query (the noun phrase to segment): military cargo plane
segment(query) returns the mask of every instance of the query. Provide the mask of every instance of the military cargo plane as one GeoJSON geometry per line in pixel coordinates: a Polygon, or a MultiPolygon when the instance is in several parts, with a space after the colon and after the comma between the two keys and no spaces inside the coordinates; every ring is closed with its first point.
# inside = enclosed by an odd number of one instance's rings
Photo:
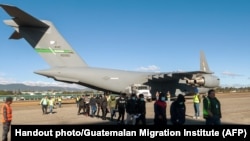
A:
{"type": "Polygon", "coordinates": [[[51,78],[57,81],[69,83],[73,83],[98,90],[107,91],[118,94],[125,91],[128,88],[134,85],[140,84],[141,85],[146,85],[150,88],[150,92],[154,95],[156,91],[165,93],[170,92],[172,97],[181,94],[193,93],[197,88],[200,93],[205,93],[212,88],[217,88],[220,84],[220,79],[210,70],[206,60],[205,54],[201,50],[200,55],[200,69],[196,71],[180,72],[172,71],[174,72],[148,72],[128,71],[115,69],[99,68],[89,66],[75,51],[61,35],[54,26],[52,22],[45,20],[40,20],[23,11],[17,7],[4,4],[0,5],[12,18],[11,20],[4,20],[5,24],[14,28],[14,32],[10,37],[10,39],[20,39],[24,38],[43,59],[49,64],[50,68],[36,71],[34,73],[51,78]]]}

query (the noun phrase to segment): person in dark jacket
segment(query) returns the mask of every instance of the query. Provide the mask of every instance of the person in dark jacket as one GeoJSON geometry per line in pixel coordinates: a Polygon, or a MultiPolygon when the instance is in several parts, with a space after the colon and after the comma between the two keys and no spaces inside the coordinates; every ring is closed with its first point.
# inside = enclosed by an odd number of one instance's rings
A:
{"type": "Polygon", "coordinates": [[[97,108],[97,113],[96,117],[98,117],[99,119],[100,115],[101,107],[102,95],[98,95],[96,98],[97,108]]]}
{"type": "Polygon", "coordinates": [[[126,119],[125,124],[128,125],[130,121],[132,121],[132,125],[135,125],[136,119],[136,117],[135,119],[137,113],[136,109],[137,103],[137,99],[136,94],[132,93],[130,99],[127,100],[126,109],[127,118],[126,119]]]}
{"type": "Polygon", "coordinates": [[[217,97],[216,99],[215,92],[215,90],[214,89],[210,89],[208,92],[208,94],[205,98],[204,96],[203,103],[203,115],[206,121],[206,125],[221,125],[221,119],[222,115],[221,110],[221,106],[220,102],[217,97]]]}
{"type": "Polygon", "coordinates": [[[163,125],[167,125],[167,118],[166,111],[167,105],[166,100],[166,96],[165,94],[161,92],[159,95],[159,99],[154,103],[154,125],[158,125],[162,126],[163,125]]]}
{"type": "Polygon", "coordinates": [[[146,125],[146,103],[144,99],[144,95],[143,94],[139,94],[139,99],[138,97],[136,108],[137,114],[136,123],[134,124],[139,125],[141,121],[142,126],[143,125],[146,125]]]}
{"type": "Polygon", "coordinates": [[[96,112],[97,108],[96,104],[97,106],[96,99],[96,98],[93,94],[90,99],[89,103],[91,110],[91,117],[95,117],[94,116],[96,112]]]}
{"type": "Polygon", "coordinates": [[[124,124],[124,119],[126,107],[126,101],[127,103],[125,96],[127,95],[125,93],[121,93],[119,98],[117,99],[116,104],[116,109],[118,109],[118,113],[119,113],[117,120],[117,123],[120,124],[124,124]]]}
{"type": "Polygon", "coordinates": [[[108,104],[107,98],[108,96],[107,92],[106,95],[105,93],[101,101],[101,105],[102,115],[102,120],[106,120],[106,116],[108,112],[107,108],[108,104]]]}
{"type": "Polygon", "coordinates": [[[83,115],[85,112],[85,97],[83,94],[79,100],[78,114],[79,116],[81,114],[81,110],[83,110],[83,115]]]}
{"type": "Polygon", "coordinates": [[[179,94],[177,98],[171,105],[170,109],[171,121],[173,125],[183,125],[185,122],[186,108],[185,103],[185,99],[184,95],[180,94],[179,94]]]}

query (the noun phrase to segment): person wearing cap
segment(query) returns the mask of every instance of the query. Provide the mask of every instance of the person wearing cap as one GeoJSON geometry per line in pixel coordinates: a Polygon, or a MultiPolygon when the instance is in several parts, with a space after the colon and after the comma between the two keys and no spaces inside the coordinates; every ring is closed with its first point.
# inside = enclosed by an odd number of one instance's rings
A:
{"type": "Polygon", "coordinates": [[[185,119],[186,114],[186,110],[185,99],[184,95],[180,94],[176,97],[178,98],[171,104],[170,108],[170,112],[171,118],[170,118],[173,125],[183,125],[185,123],[186,117],[185,119]]]}
{"type": "Polygon", "coordinates": [[[166,111],[167,105],[166,100],[166,96],[165,94],[161,92],[159,95],[159,99],[154,103],[154,125],[167,125],[167,118],[166,111]]]}
{"type": "Polygon", "coordinates": [[[1,109],[2,116],[2,120],[0,121],[2,121],[3,129],[2,137],[2,141],[7,141],[8,139],[8,134],[10,129],[12,118],[12,110],[11,106],[13,99],[12,97],[7,97],[6,100],[1,109]]]}

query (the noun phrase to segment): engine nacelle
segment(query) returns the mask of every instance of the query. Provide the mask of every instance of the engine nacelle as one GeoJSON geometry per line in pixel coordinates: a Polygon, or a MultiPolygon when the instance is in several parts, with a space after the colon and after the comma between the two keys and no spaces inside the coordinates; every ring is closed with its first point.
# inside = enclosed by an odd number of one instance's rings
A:
{"type": "Polygon", "coordinates": [[[191,79],[190,81],[190,79],[186,79],[186,83],[191,85],[195,85],[195,80],[191,79]]]}
{"type": "Polygon", "coordinates": [[[202,77],[195,79],[194,82],[196,85],[203,86],[205,85],[205,81],[204,77],[202,77]]]}
{"type": "Polygon", "coordinates": [[[197,87],[202,86],[208,88],[213,88],[218,87],[220,83],[220,79],[217,77],[213,75],[209,74],[204,74],[202,75],[197,77],[193,79],[186,79],[186,83],[190,85],[199,86],[197,87]]]}

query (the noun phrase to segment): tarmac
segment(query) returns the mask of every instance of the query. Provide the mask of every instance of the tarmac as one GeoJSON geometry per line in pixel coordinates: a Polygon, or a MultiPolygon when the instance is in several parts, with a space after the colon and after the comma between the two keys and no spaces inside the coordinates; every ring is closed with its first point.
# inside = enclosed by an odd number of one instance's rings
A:
{"type": "MultiPolygon", "coordinates": [[[[116,116],[113,121],[110,121],[110,114],[107,114],[107,120],[103,120],[100,118],[94,117],[90,117],[83,115],[78,115],[77,113],[78,109],[76,103],[74,103],[74,100],[63,100],[62,107],[60,108],[55,108],[53,114],[49,114],[43,115],[42,112],[41,106],[39,105],[39,101],[15,101],[12,103],[13,113],[13,118],[12,125],[73,125],[115,125],[119,126],[116,121],[118,116],[117,112],[116,116]]],[[[222,125],[250,125],[250,93],[229,93],[227,94],[216,94],[216,97],[220,100],[221,104],[222,112],[222,120],[221,118],[222,125]]],[[[199,119],[193,119],[194,113],[194,109],[192,99],[186,99],[186,121],[185,125],[205,125],[205,121],[202,117],[199,119]]],[[[154,115],[153,107],[154,101],[150,102],[147,102],[146,106],[147,110],[146,117],[147,121],[147,125],[153,125],[153,121],[154,115]]],[[[171,125],[171,122],[169,121],[170,115],[169,111],[171,101],[167,103],[167,112],[168,124],[171,125]]],[[[200,112],[202,116],[202,103],[200,108],[200,112]]],[[[2,125],[1,123],[0,133],[2,134],[2,125]]],[[[0,134],[0,140],[3,138],[0,134]]],[[[126,120],[126,113],[125,118],[126,120]]]]}

